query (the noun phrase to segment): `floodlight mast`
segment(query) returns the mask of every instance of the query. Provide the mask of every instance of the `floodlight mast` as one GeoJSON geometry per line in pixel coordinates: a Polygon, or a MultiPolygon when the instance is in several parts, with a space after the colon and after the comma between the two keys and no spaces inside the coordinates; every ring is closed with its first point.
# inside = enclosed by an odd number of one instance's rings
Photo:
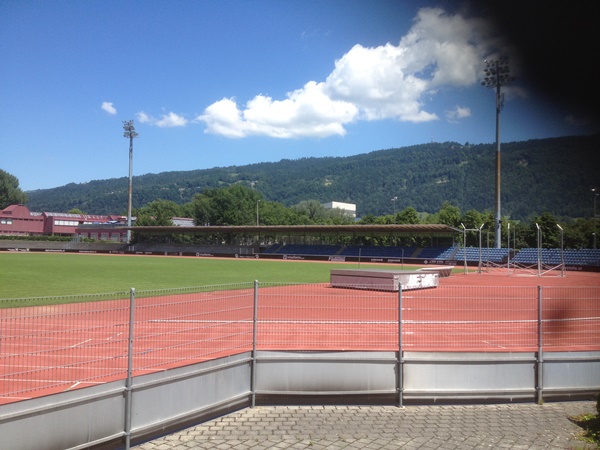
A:
{"type": "Polygon", "coordinates": [[[501,93],[501,86],[506,84],[513,80],[510,74],[509,60],[505,57],[498,59],[490,59],[484,60],[485,66],[484,72],[485,76],[481,84],[485,87],[490,87],[496,89],[496,169],[495,194],[496,211],[495,224],[494,228],[495,232],[495,248],[501,248],[501,202],[500,198],[501,186],[501,155],[500,132],[500,113],[504,105],[504,94],[501,93]]]}
{"type": "MultiPolygon", "coordinates": [[[[129,138],[130,142],[129,149],[129,178],[128,201],[127,222],[127,226],[131,228],[132,204],[132,172],[133,150],[133,139],[139,136],[135,130],[134,125],[134,120],[129,120],[127,121],[123,121],[124,137],[129,138]]],[[[131,231],[129,228],[127,231],[127,243],[131,243],[131,231]]]]}
{"type": "Polygon", "coordinates": [[[593,247],[594,251],[597,247],[596,246],[596,199],[600,194],[598,193],[598,189],[599,188],[595,187],[591,189],[591,191],[594,195],[593,200],[593,247]]]}

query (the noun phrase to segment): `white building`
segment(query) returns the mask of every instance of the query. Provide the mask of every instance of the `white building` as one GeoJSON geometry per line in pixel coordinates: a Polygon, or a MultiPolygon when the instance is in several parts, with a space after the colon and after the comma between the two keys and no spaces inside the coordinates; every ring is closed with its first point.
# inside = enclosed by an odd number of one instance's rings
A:
{"type": "Polygon", "coordinates": [[[333,202],[324,203],[323,206],[327,209],[341,209],[347,215],[352,218],[356,218],[356,205],[354,204],[339,202],[331,201],[333,202]]]}

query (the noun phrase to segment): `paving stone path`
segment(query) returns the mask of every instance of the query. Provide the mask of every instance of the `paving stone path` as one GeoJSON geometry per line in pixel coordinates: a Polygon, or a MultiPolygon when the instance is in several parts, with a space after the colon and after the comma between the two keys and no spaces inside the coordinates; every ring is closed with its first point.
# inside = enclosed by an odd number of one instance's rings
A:
{"type": "Polygon", "coordinates": [[[431,406],[408,406],[401,408],[390,406],[263,406],[241,410],[134,447],[137,450],[187,450],[191,449],[246,450],[281,449],[357,449],[380,450],[405,449],[517,449],[526,450],[549,449],[590,449],[597,448],[575,438],[583,431],[567,417],[595,412],[595,401],[525,404],[431,406]]]}

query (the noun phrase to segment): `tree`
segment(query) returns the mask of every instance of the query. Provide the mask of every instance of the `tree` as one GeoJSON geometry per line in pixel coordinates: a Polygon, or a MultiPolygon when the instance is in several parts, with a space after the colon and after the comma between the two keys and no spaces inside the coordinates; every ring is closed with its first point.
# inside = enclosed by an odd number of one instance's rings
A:
{"type": "Polygon", "coordinates": [[[303,201],[296,205],[292,207],[296,212],[307,217],[311,223],[322,223],[325,219],[327,215],[326,209],[319,201],[315,200],[306,200],[308,201],[303,201]]]}
{"type": "MultiPolygon", "coordinates": [[[[484,220],[482,214],[475,210],[471,209],[471,210],[466,211],[460,219],[461,223],[466,229],[471,230],[476,230],[480,228],[484,224],[484,220]]],[[[467,246],[479,246],[479,232],[470,231],[466,233],[467,241],[467,246]]]]}
{"type": "Polygon", "coordinates": [[[438,214],[438,219],[440,224],[448,225],[454,227],[460,227],[460,217],[461,217],[459,208],[446,201],[443,204],[438,214]]]}
{"type": "Polygon", "coordinates": [[[19,187],[19,182],[16,177],[1,169],[0,170],[0,209],[3,209],[13,204],[24,204],[28,202],[28,197],[19,187]]]}
{"type": "Polygon", "coordinates": [[[174,202],[169,200],[164,200],[160,199],[149,203],[140,209],[135,210],[133,215],[136,216],[136,226],[173,226],[172,218],[181,216],[182,207],[174,202]]]}
{"type": "Polygon", "coordinates": [[[541,233],[542,244],[542,248],[556,248],[560,247],[560,231],[557,226],[558,221],[551,213],[545,212],[530,222],[528,237],[527,238],[527,242],[529,246],[534,248],[538,246],[538,226],[541,233]]]}
{"type": "Polygon", "coordinates": [[[593,219],[589,220],[579,218],[563,226],[564,230],[564,244],[565,248],[579,249],[580,248],[593,248],[593,234],[594,230],[593,223],[593,219]]]}
{"type": "Polygon", "coordinates": [[[276,202],[266,202],[261,201],[259,204],[259,225],[291,225],[308,224],[309,222],[308,217],[299,213],[292,208],[286,208],[283,204],[276,202]]]}
{"type": "Polygon", "coordinates": [[[193,217],[197,225],[233,226],[248,225],[252,225],[256,224],[256,212],[257,204],[262,198],[261,194],[255,191],[235,183],[234,185],[224,188],[216,188],[207,190],[201,194],[196,195],[193,202],[194,208],[194,213],[193,217]]]}
{"type": "Polygon", "coordinates": [[[396,214],[395,222],[399,224],[418,224],[420,223],[417,211],[412,207],[407,207],[402,211],[396,214]]]}

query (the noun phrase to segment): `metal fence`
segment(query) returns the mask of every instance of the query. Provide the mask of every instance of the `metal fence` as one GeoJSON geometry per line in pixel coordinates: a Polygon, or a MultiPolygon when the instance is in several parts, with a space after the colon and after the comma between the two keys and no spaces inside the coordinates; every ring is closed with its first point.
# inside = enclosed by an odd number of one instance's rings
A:
{"type": "Polygon", "coordinates": [[[250,351],[326,351],[397,352],[400,365],[403,352],[534,352],[541,361],[544,352],[600,351],[600,287],[440,287],[432,289],[393,292],[361,289],[359,285],[333,289],[329,284],[290,285],[254,283],[219,286],[95,295],[0,300],[0,404],[51,394],[183,366],[250,351]]]}

